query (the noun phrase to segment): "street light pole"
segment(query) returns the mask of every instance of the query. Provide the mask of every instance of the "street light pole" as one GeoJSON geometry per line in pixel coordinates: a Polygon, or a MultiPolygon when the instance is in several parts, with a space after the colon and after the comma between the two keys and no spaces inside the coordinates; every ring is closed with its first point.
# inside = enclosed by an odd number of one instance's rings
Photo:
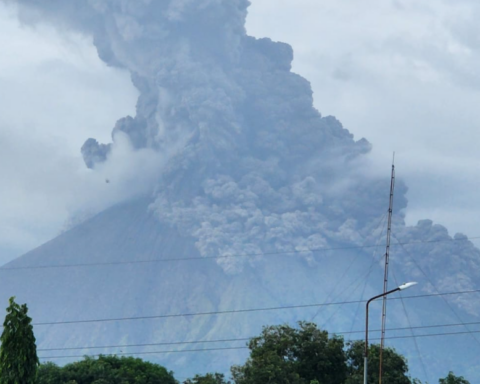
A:
{"type": "Polygon", "coordinates": [[[369,350],[368,345],[368,332],[369,310],[369,304],[373,301],[377,299],[388,295],[398,291],[406,289],[417,284],[416,282],[408,282],[410,283],[403,284],[398,287],[394,289],[378,295],[373,297],[367,301],[366,308],[366,319],[365,340],[364,363],[364,379],[363,384],[367,384],[368,368],[368,354],[369,350]]]}

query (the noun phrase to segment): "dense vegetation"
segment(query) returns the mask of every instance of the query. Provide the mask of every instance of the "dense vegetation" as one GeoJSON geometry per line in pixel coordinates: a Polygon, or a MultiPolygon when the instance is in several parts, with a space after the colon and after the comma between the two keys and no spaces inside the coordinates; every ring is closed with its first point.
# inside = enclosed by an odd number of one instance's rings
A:
{"type": "MultiPolygon", "coordinates": [[[[342,338],[334,335],[330,337],[326,331],[319,330],[316,325],[312,323],[300,322],[298,328],[293,328],[285,325],[264,327],[262,334],[249,341],[250,356],[244,365],[231,367],[234,384],[363,384],[363,358],[365,345],[363,341],[356,341],[345,344],[342,338]]],[[[390,347],[383,350],[383,365],[384,369],[383,382],[390,384],[421,384],[420,380],[411,378],[408,373],[408,365],[406,359],[390,347]]],[[[379,345],[370,345],[369,352],[369,361],[368,384],[378,384],[379,356],[379,345]]],[[[457,377],[451,371],[446,378],[438,380],[440,384],[470,384],[462,377],[457,377]]]]}
{"type": "MultiPolygon", "coordinates": [[[[245,364],[231,367],[231,375],[234,384],[363,384],[363,354],[365,345],[361,340],[345,344],[343,338],[318,329],[314,323],[300,322],[298,327],[294,328],[286,325],[264,327],[262,334],[249,340],[250,355],[245,364]]],[[[31,319],[27,314],[27,305],[18,305],[11,297],[4,324],[0,350],[0,384],[177,384],[172,372],[159,365],[131,357],[103,356],[96,358],[86,357],[82,360],[61,367],[49,361],[39,366],[31,319]]],[[[419,380],[410,378],[406,359],[391,348],[386,348],[383,353],[384,383],[393,384],[422,384],[419,380]]],[[[378,383],[379,345],[370,345],[368,384],[378,383]]],[[[183,384],[230,384],[221,373],[209,373],[186,380],[183,384]]],[[[470,384],[467,380],[450,372],[446,377],[439,380],[439,384],[470,384]]]]}
{"type": "MultiPolygon", "coordinates": [[[[308,384],[314,382],[321,384],[363,384],[363,359],[364,343],[359,341],[345,344],[342,338],[335,336],[330,337],[326,331],[319,330],[315,324],[301,322],[298,328],[293,328],[286,326],[265,327],[261,335],[252,339],[248,345],[251,351],[250,357],[244,365],[232,367],[232,376],[235,384],[262,384],[266,383],[287,384],[308,384]]],[[[404,358],[388,347],[384,351],[385,383],[394,384],[409,384],[414,381],[408,376],[408,367],[404,358]]],[[[378,383],[378,346],[373,345],[370,350],[369,364],[371,368],[369,372],[369,383],[378,383]]]]}
{"type": "Polygon", "coordinates": [[[211,374],[213,373],[209,373],[205,375],[196,375],[193,379],[189,379],[184,382],[184,384],[230,384],[230,382],[226,381],[223,374],[217,373],[211,374]]]}
{"type": "MultiPolygon", "coordinates": [[[[345,344],[342,338],[328,335],[326,331],[319,330],[314,323],[301,322],[296,329],[286,325],[265,327],[259,336],[251,339],[249,343],[250,355],[245,364],[232,367],[231,372],[233,384],[363,384],[363,359],[364,343],[360,341],[345,344]]],[[[38,371],[37,384],[176,384],[173,374],[161,366],[130,357],[101,356],[96,359],[87,357],[82,361],[77,362],[60,367],[50,362],[41,365],[38,371]]],[[[408,364],[404,357],[391,348],[386,348],[383,353],[384,361],[384,371],[383,382],[390,384],[422,384],[419,380],[411,378],[408,373],[408,364]]],[[[182,384],[231,384],[221,373],[209,373],[186,380],[182,384]]],[[[368,384],[378,383],[379,345],[370,345],[369,368],[368,384]]],[[[438,380],[440,384],[470,384],[462,377],[458,377],[450,372],[446,378],[438,380]]]]}
{"type": "Polygon", "coordinates": [[[176,384],[173,374],[160,365],[144,361],[138,358],[128,357],[106,356],[102,356],[95,358],[85,357],[83,361],[76,362],[60,367],[53,363],[49,362],[41,365],[38,371],[37,384],[63,384],[63,383],[76,384],[176,384]]]}

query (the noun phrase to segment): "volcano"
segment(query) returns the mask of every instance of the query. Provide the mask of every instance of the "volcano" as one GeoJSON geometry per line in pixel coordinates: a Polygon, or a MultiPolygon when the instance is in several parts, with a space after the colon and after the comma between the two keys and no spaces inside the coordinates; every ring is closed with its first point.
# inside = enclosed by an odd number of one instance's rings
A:
{"type": "MultiPolygon", "coordinates": [[[[19,17],[27,23],[49,23],[91,36],[100,58],[111,66],[128,70],[139,94],[136,117],[126,116],[115,123],[111,143],[102,144],[90,137],[81,149],[86,165],[93,174],[102,172],[119,157],[119,142],[128,142],[134,152],[153,151],[162,160],[147,192],[106,209],[0,269],[3,300],[12,294],[30,306],[43,359],[68,362],[84,354],[111,353],[137,354],[159,362],[183,376],[210,371],[224,371],[247,356],[244,339],[259,334],[262,325],[314,321],[330,331],[344,333],[346,338],[362,338],[363,300],[377,294],[382,286],[382,246],[390,180],[372,176],[368,169],[369,141],[355,138],[334,116],[322,116],[314,107],[310,83],[290,70],[294,51],[287,44],[247,36],[244,25],[249,3],[245,0],[149,1],[80,0],[75,2],[19,0],[19,17]]],[[[454,324],[467,333],[447,344],[445,338],[426,337],[412,344],[411,332],[404,341],[390,341],[410,358],[414,376],[445,375],[444,366],[478,377],[476,356],[480,338],[466,328],[480,308],[476,290],[480,277],[480,252],[461,233],[451,237],[445,228],[425,219],[412,228],[404,224],[406,185],[398,181],[395,195],[394,242],[392,253],[392,285],[416,278],[424,297],[392,301],[390,327],[403,327],[454,324]],[[453,347],[464,349],[460,359],[453,347]],[[464,350],[465,342],[476,346],[464,350]]]]}

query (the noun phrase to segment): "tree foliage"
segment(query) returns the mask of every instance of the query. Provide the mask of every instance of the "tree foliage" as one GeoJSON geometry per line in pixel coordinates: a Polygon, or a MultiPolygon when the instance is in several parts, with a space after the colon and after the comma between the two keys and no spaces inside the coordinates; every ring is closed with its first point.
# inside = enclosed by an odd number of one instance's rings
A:
{"type": "Polygon", "coordinates": [[[322,384],[336,384],[345,382],[347,371],[343,339],[335,336],[329,338],[328,333],[320,330],[313,323],[299,322],[299,328],[292,328],[285,325],[264,327],[262,334],[258,337],[253,338],[249,343],[251,354],[245,365],[232,367],[232,376],[236,384],[263,384],[267,383],[284,384],[308,384],[315,380],[322,384]]]}
{"type": "Polygon", "coordinates": [[[230,382],[225,380],[224,375],[219,373],[208,373],[205,375],[197,375],[192,379],[188,379],[183,383],[186,384],[230,384],[230,382]]]}
{"type": "Polygon", "coordinates": [[[470,384],[470,382],[466,380],[463,376],[456,376],[450,371],[447,377],[443,378],[444,379],[439,379],[439,384],[470,384]]]}
{"type": "MultiPolygon", "coordinates": [[[[285,325],[264,327],[262,334],[249,341],[250,356],[244,365],[231,367],[232,376],[234,384],[363,384],[364,341],[356,341],[345,344],[342,338],[335,336],[329,336],[327,332],[319,330],[315,324],[301,321],[296,328],[285,325]]],[[[60,367],[53,363],[44,363],[38,368],[37,384],[178,384],[173,375],[162,366],[131,357],[101,356],[96,359],[87,357],[83,360],[60,367]]],[[[408,365],[406,359],[391,348],[385,348],[383,352],[383,361],[384,371],[383,382],[390,384],[421,384],[420,380],[411,378],[408,373],[408,365]]],[[[369,347],[369,367],[368,384],[378,384],[379,346],[374,344],[369,347]]],[[[191,379],[187,379],[183,384],[230,384],[221,373],[209,373],[204,375],[197,375],[191,379]]],[[[462,377],[457,377],[451,371],[445,379],[440,379],[439,384],[470,384],[462,377]]]]}
{"type": "Polygon", "coordinates": [[[31,322],[32,320],[28,315],[28,309],[26,304],[20,305],[15,302],[14,297],[10,297],[7,312],[3,325],[3,331],[0,337],[1,344],[0,351],[0,384],[34,384],[39,362],[36,349],[36,342],[31,322]]]}
{"type": "Polygon", "coordinates": [[[83,361],[76,362],[60,367],[53,363],[46,363],[41,365],[38,371],[37,384],[65,384],[63,383],[78,384],[176,384],[173,374],[160,365],[144,361],[138,358],[128,357],[106,356],[102,356],[95,358],[85,357],[83,361]]]}
{"type": "MultiPolygon", "coordinates": [[[[412,380],[408,374],[408,365],[406,359],[391,348],[384,348],[383,353],[383,370],[382,381],[391,384],[411,384],[412,380]]],[[[346,384],[363,384],[364,354],[365,343],[362,341],[350,342],[346,352],[348,371],[348,377],[346,384]]],[[[373,344],[369,346],[368,371],[368,383],[379,383],[379,364],[380,346],[373,344]]]]}
{"type": "MultiPolygon", "coordinates": [[[[345,345],[342,338],[335,336],[329,337],[327,332],[319,330],[315,324],[311,323],[300,322],[298,328],[293,328],[286,325],[265,327],[261,335],[249,341],[250,357],[244,365],[232,367],[232,374],[235,384],[263,384],[267,383],[284,384],[363,384],[364,342],[352,342],[345,345]]],[[[408,376],[408,366],[406,360],[393,349],[387,348],[383,350],[384,382],[390,384],[409,384],[416,383],[408,376]]],[[[378,383],[379,355],[379,345],[371,345],[369,351],[369,368],[368,383],[378,383]]]]}

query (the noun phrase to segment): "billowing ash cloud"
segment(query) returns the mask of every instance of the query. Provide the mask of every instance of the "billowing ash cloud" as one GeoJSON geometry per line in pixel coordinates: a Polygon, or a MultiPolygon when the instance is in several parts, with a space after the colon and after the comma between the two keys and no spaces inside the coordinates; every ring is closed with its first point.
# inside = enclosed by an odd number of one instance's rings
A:
{"type": "MultiPolygon", "coordinates": [[[[169,156],[158,180],[151,208],[160,220],[195,238],[198,249],[205,256],[299,250],[338,244],[360,245],[372,240],[381,215],[385,214],[388,197],[388,180],[367,179],[362,171],[363,156],[371,147],[365,139],[356,140],[334,117],[323,117],[313,108],[311,87],[307,80],[290,71],[294,53],[289,45],[247,36],[244,25],[249,2],[244,0],[79,0],[74,2],[20,0],[20,18],[29,23],[48,20],[61,28],[72,28],[92,36],[100,58],[109,65],[127,69],[139,93],[136,116],[119,119],[113,131],[113,141],[121,133],[128,136],[133,148],[139,150],[147,148],[169,156]]],[[[95,169],[110,156],[111,144],[101,144],[90,138],[81,149],[87,166],[95,169]]],[[[222,259],[222,267],[229,273],[241,272],[245,260],[222,259]]],[[[405,187],[398,182],[396,212],[406,207],[405,187]]],[[[401,217],[398,229],[404,238],[409,238],[424,227],[405,228],[401,217]]],[[[255,263],[258,258],[251,257],[248,262],[255,263]]]]}

